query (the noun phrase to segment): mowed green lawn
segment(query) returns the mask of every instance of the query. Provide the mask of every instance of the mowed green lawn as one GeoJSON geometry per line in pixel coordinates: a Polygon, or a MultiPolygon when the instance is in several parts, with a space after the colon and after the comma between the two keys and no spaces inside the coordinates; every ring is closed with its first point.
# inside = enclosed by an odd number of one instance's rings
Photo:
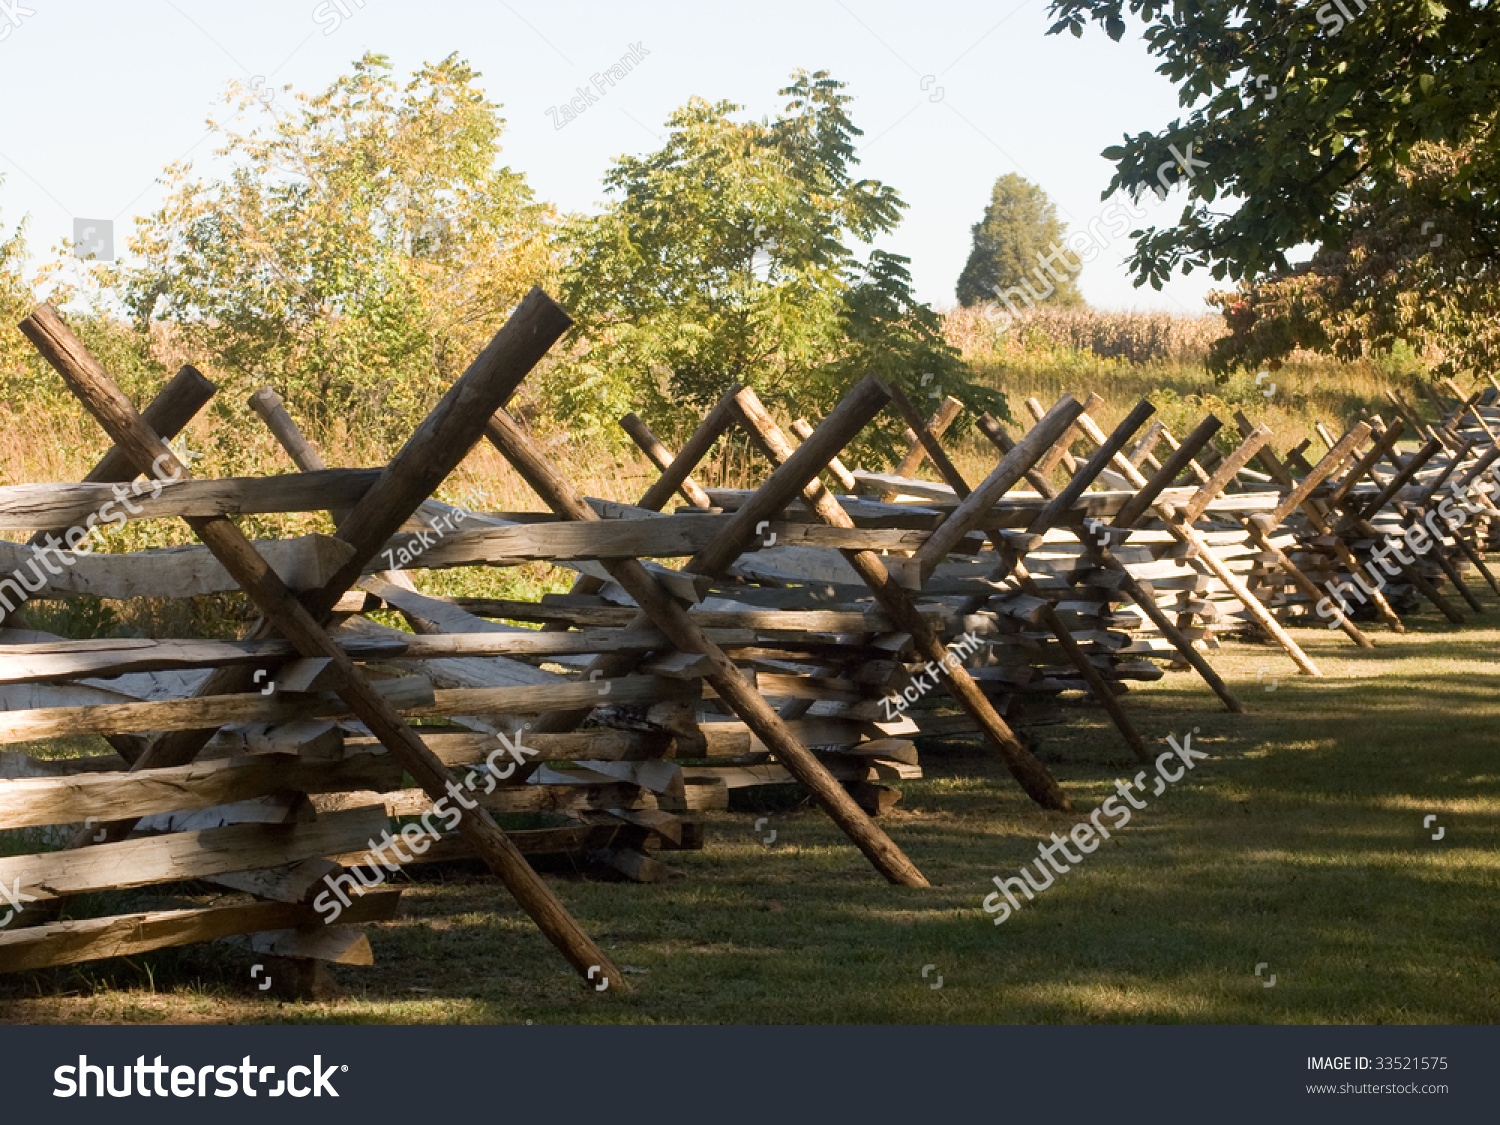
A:
{"type": "Polygon", "coordinates": [[[1364,653],[1323,629],[1297,632],[1327,678],[1300,677],[1278,649],[1234,644],[1212,655],[1251,713],[1230,716],[1191,673],[1175,673],[1126,697],[1134,717],[1154,743],[1197,729],[1193,745],[1212,754],[1074,870],[998,928],[980,907],[994,874],[1013,875],[1051,831],[1063,832],[1138,768],[1095,708],[1070,708],[1067,723],[1036,729],[1041,755],[1074,796],[1076,815],[1047,814],[1031,806],[991,755],[976,745],[924,747],[925,781],[903,784],[904,801],[883,823],[935,886],[921,891],[886,886],[820,812],[807,806],[712,815],[704,851],[664,854],[685,877],[662,885],[590,882],[560,871],[548,877],[579,920],[631,974],[632,995],[587,990],[497,885],[470,869],[427,873],[407,890],[400,920],[370,929],[377,965],[338,971],[347,996],[328,1003],[283,1004],[256,993],[249,951],[219,945],[0,980],[0,1019],[12,1021],[739,1022],[1144,1022],[1491,1023],[1500,1013],[1500,933],[1496,926],[1500,831],[1500,607],[1491,598],[1487,615],[1464,629],[1423,617],[1405,637],[1374,630],[1379,649],[1364,653]]]}

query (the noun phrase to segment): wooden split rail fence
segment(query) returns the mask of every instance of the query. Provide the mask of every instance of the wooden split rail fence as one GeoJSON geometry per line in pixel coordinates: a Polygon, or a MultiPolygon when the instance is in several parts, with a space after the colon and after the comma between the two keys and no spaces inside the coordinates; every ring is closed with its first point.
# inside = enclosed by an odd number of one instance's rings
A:
{"type": "MultiPolygon", "coordinates": [[[[367,925],[395,917],[401,869],[469,856],[483,861],[581,976],[629,986],[529,862],[550,855],[645,883],[673,875],[661,852],[701,846],[704,811],[727,808],[735,788],[791,784],[823,809],[887,881],[925,887],[921,872],[875,820],[921,772],[915,736],[979,736],[1041,807],[1071,809],[1065,786],[1032,753],[1027,732],[1074,695],[1101,705],[1131,752],[1147,761],[1155,749],[1122,703],[1129,683],[1161,677],[1160,659],[1193,668],[1232,712],[1243,707],[1208,659],[1219,634],[1248,631],[1280,646],[1305,674],[1320,674],[1283,625],[1315,615],[1328,584],[1355,572],[1380,538],[1423,522],[1447,483],[1472,484],[1500,455],[1488,432],[1498,419],[1468,403],[1411,454],[1396,451],[1402,424],[1360,423],[1311,465],[1300,448],[1278,461],[1264,429],[1241,419],[1242,443],[1220,450],[1215,417],[1178,441],[1143,403],[1108,435],[1091,418],[1098,399],[1027,404],[1035,424],[1014,437],[988,416],[977,424],[996,449],[991,473],[966,481],[943,444],[961,408],[950,399],[925,420],[899,390],[865,379],[816,428],[800,420],[786,433],[748,388],[732,388],[675,455],[633,414],[621,423],[661,472],[635,505],[585,498],[504,408],[527,373],[571,324],[563,310],[535,290],[390,462],[380,470],[330,468],[269,388],[250,401],[298,471],[274,477],[196,481],[168,446],[215,391],[187,367],[139,414],[50,307],[39,308],[21,327],[114,443],[83,482],[0,487],[0,531],[34,533],[26,543],[1,542],[0,733],[16,750],[0,753],[0,830],[36,845],[0,859],[0,879],[24,905],[0,924],[0,972],[43,968],[232,937],[283,963],[282,984],[315,991],[331,963],[371,964],[367,925]],[[64,639],[27,628],[28,599],[185,597],[239,589],[262,615],[242,639],[64,639]],[[432,496],[477,442],[489,441],[535,492],[546,513],[480,513],[441,503],[432,496]],[[535,599],[451,598],[420,592],[424,570],[511,567],[539,560],[573,572],[572,590],[535,599]],[[123,520],[186,520],[196,545],[109,555],[71,551],[111,504],[123,520]],[[882,410],[896,410],[911,428],[909,451],[891,473],[849,469],[844,450],[882,410]],[[693,473],[731,430],[763,458],[759,488],[704,488],[693,473]],[[243,514],[330,512],[336,533],[251,542],[233,521],[243,514]],[[60,757],[25,753],[24,743],[93,736],[110,752],[60,757]]],[[[1395,615],[1417,596],[1453,609],[1437,586],[1483,565],[1486,522],[1478,519],[1407,565],[1374,611],[1395,615]]],[[[1337,621],[1355,643],[1373,643],[1348,614],[1337,621]]]]}

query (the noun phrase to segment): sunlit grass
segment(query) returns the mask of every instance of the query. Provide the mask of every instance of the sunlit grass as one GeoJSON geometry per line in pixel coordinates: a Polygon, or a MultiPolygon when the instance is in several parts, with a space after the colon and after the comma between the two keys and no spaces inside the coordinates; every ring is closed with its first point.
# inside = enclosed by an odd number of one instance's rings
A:
{"type": "Polygon", "coordinates": [[[1098,850],[998,928],[980,907],[993,875],[1013,875],[1051,831],[1064,831],[1138,768],[1094,708],[1070,708],[1068,722],[1036,730],[1041,756],[1074,796],[1075,815],[1047,814],[1029,803],[984,748],[959,742],[924,747],[925,781],[911,782],[886,827],[935,885],[925,892],[886,886],[821,813],[807,807],[711,814],[707,848],[698,853],[662,853],[686,878],[652,886],[586,881],[557,868],[548,877],[576,918],[631,972],[632,996],[596,995],[578,982],[503,891],[471,866],[426,871],[405,892],[402,918],[370,929],[377,966],[337,971],[349,995],[331,1003],[282,1004],[255,996],[243,953],[221,944],[0,980],[0,1015],[9,1020],[395,1022],[1491,1022],[1500,1000],[1500,968],[1490,906],[1500,882],[1500,778],[1492,735],[1500,716],[1500,670],[1487,659],[1500,645],[1494,610],[1466,629],[1421,619],[1407,636],[1377,634],[1378,649],[1363,653],[1324,629],[1297,632],[1326,677],[1300,677],[1279,649],[1230,643],[1213,660],[1251,710],[1230,716],[1192,676],[1177,672],[1128,696],[1131,714],[1153,742],[1197,728],[1194,745],[1212,754],[1098,850]],[[768,814],[776,844],[760,845],[753,821],[768,814]]]}

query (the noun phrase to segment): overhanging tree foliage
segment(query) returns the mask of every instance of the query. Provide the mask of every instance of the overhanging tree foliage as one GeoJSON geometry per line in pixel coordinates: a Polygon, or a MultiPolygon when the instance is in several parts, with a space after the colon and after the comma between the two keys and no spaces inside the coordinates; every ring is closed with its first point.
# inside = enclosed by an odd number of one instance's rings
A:
{"type": "MultiPolygon", "coordinates": [[[[1308,4],[1243,0],[1167,3],[1162,0],[1053,0],[1054,33],[1066,29],[1078,36],[1092,19],[1118,41],[1130,16],[1144,21],[1146,42],[1188,113],[1158,130],[1130,136],[1104,154],[1117,163],[1110,191],[1184,186],[1188,200],[1175,226],[1142,232],[1131,261],[1138,280],[1158,287],[1174,272],[1202,268],[1250,287],[1230,320],[1241,333],[1255,331],[1257,308],[1270,312],[1276,301],[1257,300],[1258,287],[1281,285],[1321,290],[1353,318],[1325,325],[1332,344],[1358,322],[1372,329],[1376,340],[1398,338],[1444,350],[1445,361],[1475,363],[1485,354],[1469,346],[1481,337],[1500,246],[1500,154],[1495,123],[1500,92],[1500,15],[1486,2],[1452,3],[1424,0],[1308,4]],[[1290,256],[1311,245],[1321,258],[1295,267],[1290,256]],[[1452,177],[1432,176],[1433,163],[1451,162],[1452,177]],[[1383,321],[1374,308],[1380,301],[1396,302],[1383,321]]],[[[1260,331],[1263,346],[1274,334],[1316,344],[1316,333],[1290,322],[1260,331]]],[[[1239,355],[1258,354],[1246,338],[1239,355]]]]}
{"type": "Polygon", "coordinates": [[[685,425],[736,381],[797,413],[820,414],[865,373],[899,381],[924,398],[951,392],[984,409],[1004,409],[999,394],[970,384],[958,355],[943,341],[939,316],[913,296],[906,258],[873,249],[863,261],[850,246],[893,230],[905,205],[888,184],[854,177],[856,129],[844,108],[850,99],[828,74],[798,72],[783,93],[788,109],[774,120],[735,121],[736,105],[695,99],[670,117],[666,145],[647,157],[622,157],[604,180],[616,199],[603,214],[575,221],[563,300],[579,321],[582,337],[578,352],[558,373],[572,379],[573,419],[613,420],[621,409],[644,406],[655,414],[685,425]]]}
{"type": "Polygon", "coordinates": [[[1340,244],[1320,248],[1309,262],[1289,272],[1271,275],[1240,291],[1212,293],[1209,300],[1223,308],[1231,333],[1212,345],[1209,367],[1217,372],[1276,363],[1296,347],[1350,359],[1406,345],[1439,376],[1494,369],[1500,358],[1500,259],[1474,250],[1490,241],[1475,207],[1437,203],[1450,184],[1471,174],[1467,155],[1472,147],[1418,146],[1399,189],[1378,196],[1363,186],[1352,193],[1346,216],[1351,231],[1340,244]]]}

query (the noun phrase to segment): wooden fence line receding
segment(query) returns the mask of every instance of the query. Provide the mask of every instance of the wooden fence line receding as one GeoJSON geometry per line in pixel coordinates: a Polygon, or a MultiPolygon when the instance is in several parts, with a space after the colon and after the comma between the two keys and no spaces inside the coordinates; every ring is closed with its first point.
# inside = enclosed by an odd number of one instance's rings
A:
{"type": "MultiPolygon", "coordinates": [[[[387,467],[359,470],[329,466],[269,387],[249,404],[299,470],[283,476],[194,481],[164,443],[213,393],[206,379],[185,367],[139,416],[52,309],[40,308],[22,327],[115,443],[84,482],[0,486],[0,531],[75,526],[153,461],[175,477],[143,491],[132,520],[186,520],[201,545],[73,558],[26,592],[34,599],[248,593],[264,617],[237,642],[192,637],[67,639],[10,627],[0,648],[0,744],[104,735],[111,751],[53,757],[0,747],[0,827],[73,842],[0,859],[0,877],[30,900],[0,931],[0,971],[32,970],[233,937],[312,970],[374,962],[364,926],[396,917],[400,896],[387,877],[458,859],[485,862],[596,994],[629,987],[527,858],[566,855],[576,867],[645,884],[680,875],[662,857],[704,845],[703,812],[728,809],[746,787],[797,786],[819,804],[887,881],[924,888],[920,867],[878,818],[922,772],[919,738],[977,737],[997,753],[1030,801],[1065,812],[1067,762],[1042,765],[1029,734],[1076,700],[1101,709],[1137,760],[1151,759],[1153,712],[1126,708],[1132,685],[1190,666],[1233,713],[1245,709],[1209,660],[1224,635],[1275,638],[1304,670],[1317,673],[1285,626],[1316,623],[1362,573],[1375,584],[1367,611],[1392,625],[1422,601],[1450,614],[1482,607],[1464,577],[1473,568],[1500,594],[1484,559],[1500,530],[1486,484],[1500,458],[1500,401],[1460,396],[1420,447],[1402,450],[1400,424],[1359,423],[1340,437],[1325,428],[1326,456],[1272,453],[1270,430],[1238,415],[1244,441],[1231,452],[1211,447],[1221,421],[1210,416],[1179,441],[1142,402],[1108,435],[1089,416],[1099,396],[1027,404],[1037,424],[1014,441],[991,417],[976,420],[999,454],[973,487],[954,464],[961,405],[945,399],[928,418],[898,390],[863,379],[819,425],[779,422],[750,390],[731,387],[675,456],[636,414],[621,423],[660,474],[635,505],[586,499],[502,406],[570,321],[540,292],[531,294],[387,467]],[[551,513],[467,512],[431,496],[480,438],[490,440],[543,500],[551,513]],[[536,561],[573,571],[571,587],[535,598],[441,598],[424,587],[428,571],[463,568],[478,576],[536,561]],[[889,406],[910,426],[909,447],[893,471],[858,469],[850,443],[889,406]],[[766,460],[749,488],[717,488],[699,467],[714,445],[737,427],[766,460]],[[233,519],[269,512],[332,512],[339,534],[250,542],[233,519]],[[1396,540],[1413,547],[1376,582],[1372,564],[1396,540]],[[60,920],[101,891],[115,914],[60,920]],[[398,555],[434,519],[449,525],[435,541],[398,555]],[[397,631],[374,611],[394,611],[412,631],[397,631]],[[1441,516],[1461,499],[1463,522],[1441,516]]],[[[45,536],[29,545],[0,542],[0,568],[28,566],[53,550],[45,536]]],[[[1373,645],[1343,606],[1334,621],[1356,644],[1373,645]]]]}

